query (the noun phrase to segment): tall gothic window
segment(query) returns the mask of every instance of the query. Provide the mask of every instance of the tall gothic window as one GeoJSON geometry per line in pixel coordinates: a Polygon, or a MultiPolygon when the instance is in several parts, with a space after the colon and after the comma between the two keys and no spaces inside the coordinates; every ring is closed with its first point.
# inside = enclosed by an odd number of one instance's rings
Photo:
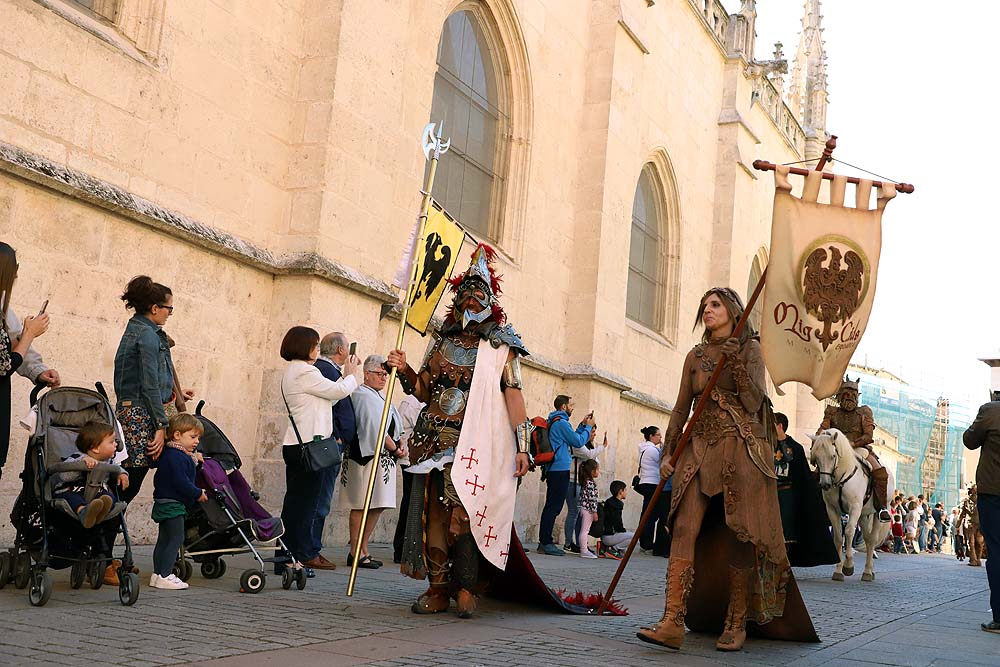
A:
{"type": "Polygon", "coordinates": [[[504,151],[500,139],[508,118],[502,108],[496,66],[483,30],[473,12],[464,10],[453,13],[446,21],[439,45],[431,114],[431,122],[444,121],[443,136],[451,138],[451,148],[440,161],[433,189],[434,198],[470,231],[482,237],[496,239],[499,235],[500,204],[504,181],[504,151]]]}
{"type": "Polygon", "coordinates": [[[647,164],[642,170],[635,192],[633,205],[626,304],[626,317],[658,332],[663,326],[663,266],[662,207],[660,203],[660,191],[652,164],[647,164]]]}

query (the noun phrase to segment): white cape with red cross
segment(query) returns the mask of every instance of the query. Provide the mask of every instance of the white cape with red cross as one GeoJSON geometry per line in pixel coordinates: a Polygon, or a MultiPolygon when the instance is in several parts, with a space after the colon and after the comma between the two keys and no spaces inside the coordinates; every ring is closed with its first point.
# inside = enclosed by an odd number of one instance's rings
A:
{"type": "Polygon", "coordinates": [[[508,346],[493,347],[489,341],[481,339],[459,440],[456,448],[451,477],[457,493],[470,519],[472,533],[483,556],[503,571],[507,562],[514,513],[516,489],[515,468],[516,440],[500,385],[501,375],[509,353],[508,346]]]}

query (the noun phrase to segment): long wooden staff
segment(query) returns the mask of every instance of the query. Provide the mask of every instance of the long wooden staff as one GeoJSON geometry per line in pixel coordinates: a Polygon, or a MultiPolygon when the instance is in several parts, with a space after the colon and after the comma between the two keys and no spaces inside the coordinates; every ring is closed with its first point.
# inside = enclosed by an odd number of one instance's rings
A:
{"type": "MultiPolygon", "coordinates": [[[[450,148],[450,141],[442,141],[443,122],[437,125],[437,135],[434,134],[434,125],[430,124],[425,128],[423,140],[425,154],[430,160],[430,165],[422,193],[423,197],[418,221],[418,230],[411,260],[412,266],[411,275],[401,313],[395,349],[402,348],[409,308],[419,279],[418,272],[420,265],[416,258],[425,246],[426,225],[432,198],[431,194],[440,157],[450,148]]],[[[380,470],[378,464],[386,435],[393,391],[398,370],[393,366],[388,377],[385,400],[373,456],[373,465],[368,481],[358,536],[352,547],[353,555],[347,592],[347,596],[353,595],[361,552],[361,545],[366,526],[376,480],[380,470]]]]}
{"type": "MultiPolygon", "coordinates": [[[[661,480],[656,488],[622,559],[598,610],[598,615],[603,615],[611,600],[614,592],[645,527],[655,509],[658,500],[663,490],[666,480],[661,480]]],[[[728,359],[726,355],[723,355],[702,392],[669,461],[670,465],[675,467],[678,460],[688,443],[694,425],[700,417],[728,359]]],[[[731,337],[738,338],[745,327],[751,313],[764,287],[767,273],[766,267],[745,307],[744,312],[731,337]]],[[[836,136],[831,136],[815,169],[817,171],[822,171],[832,156],[832,152],[836,146],[836,136]]]]}

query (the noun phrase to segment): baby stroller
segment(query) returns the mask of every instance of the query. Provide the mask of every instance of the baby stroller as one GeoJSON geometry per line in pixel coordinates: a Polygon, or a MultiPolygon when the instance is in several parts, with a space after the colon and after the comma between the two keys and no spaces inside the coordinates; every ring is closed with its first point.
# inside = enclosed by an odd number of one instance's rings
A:
{"type": "Polygon", "coordinates": [[[185,582],[193,575],[193,566],[186,556],[200,563],[202,576],[211,579],[222,577],[227,570],[223,555],[252,554],[260,567],[244,570],[240,579],[240,592],[259,593],[266,585],[265,563],[286,564],[282,576],[282,587],[289,590],[294,583],[300,591],[306,586],[306,570],[292,556],[281,538],[285,530],[281,519],[272,516],[257,502],[259,495],[252,491],[239,469],[243,464],[234,446],[218,426],[201,414],[205,401],[200,401],[195,412],[205,429],[197,448],[205,458],[198,470],[195,483],[207,492],[208,500],[190,511],[185,523],[185,540],[173,573],[185,582]],[[273,557],[263,557],[260,552],[273,552],[273,557]],[[273,542],[274,546],[261,546],[261,542],[273,542]]]}
{"type": "MultiPolygon", "coordinates": [[[[79,589],[89,574],[92,589],[100,589],[119,531],[123,537],[124,549],[119,570],[119,598],[122,605],[132,606],[139,596],[139,577],[131,571],[133,563],[130,539],[124,519],[125,503],[117,500],[115,480],[123,470],[117,465],[100,463],[88,471],[84,461],[62,462],[64,458],[78,451],[75,444],[78,429],[89,421],[101,421],[113,425],[117,424],[114,412],[99,383],[100,393],[86,389],[69,387],[52,389],[38,398],[42,385],[36,386],[30,397],[31,406],[37,406],[37,422],[26,451],[24,469],[21,475],[22,489],[13,507],[11,518],[16,534],[14,548],[0,554],[0,588],[6,584],[11,569],[15,586],[20,589],[29,587],[29,602],[36,607],[46,604],[52,592],[52,580],[47,570],[70,567],[71,588],[79,589]],[[89,503],[106,482],[115,502],[105,518],[90,529],[85,529],[74,508],[61,498],[52,498],[56,472],[79,471],[87,473],[85,498],[89,503]]],[[[120,433],[116,436],[119,452],[124,447],[120,433]]]]}

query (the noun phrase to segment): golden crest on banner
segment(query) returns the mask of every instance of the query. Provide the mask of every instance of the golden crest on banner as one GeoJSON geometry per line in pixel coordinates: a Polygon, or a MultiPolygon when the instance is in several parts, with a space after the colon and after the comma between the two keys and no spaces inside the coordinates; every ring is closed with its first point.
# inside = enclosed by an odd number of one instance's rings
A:
{"type": "Polygon", "coordinates": [[[416,283],[410,295],[409,309],[406,322],[410,326],[422,334],[426,332],[432,317],[448,285],[448,280],[455,268],[465,239],[465,232],[436,202],[432,202],[426,223],[426,232],[423,248],[416,248],[416,283]]]}

